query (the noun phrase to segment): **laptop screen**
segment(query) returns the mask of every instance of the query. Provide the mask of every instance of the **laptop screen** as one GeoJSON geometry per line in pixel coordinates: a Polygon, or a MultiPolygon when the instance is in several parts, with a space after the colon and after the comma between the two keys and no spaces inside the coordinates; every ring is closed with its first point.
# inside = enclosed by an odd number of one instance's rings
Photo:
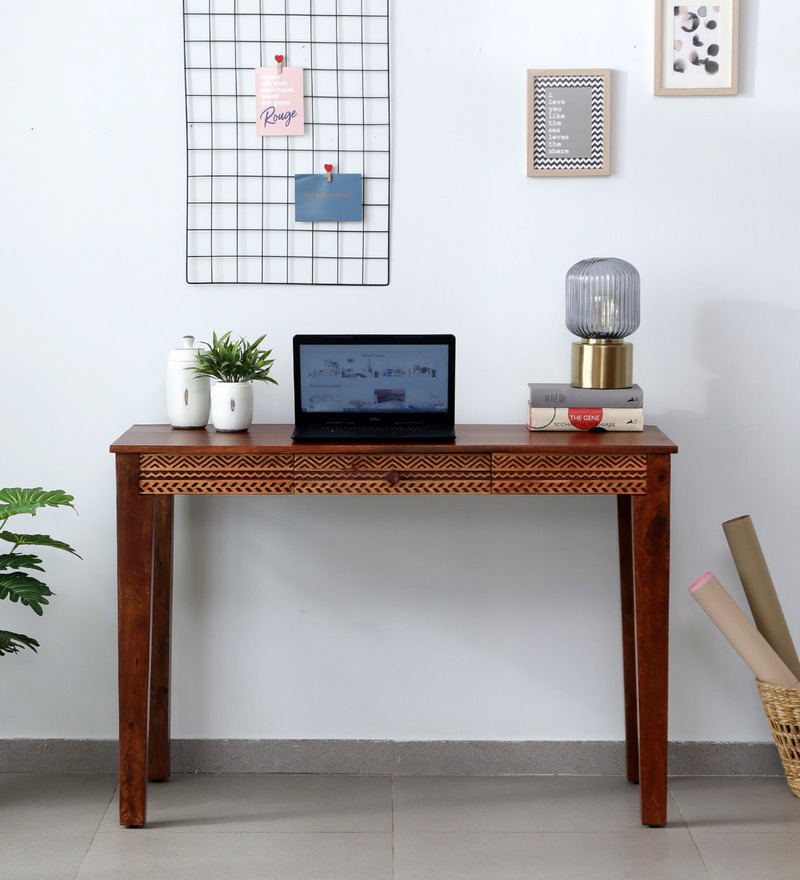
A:
{"type": "Polygon", "coordinates": [[[426,421],[453,424],[455,340],[451,335],[415,335],[336,336],[300,335],[294,338],[295,400],[296,420],[305,424],[328,421],[384,422],[426,421]]]}

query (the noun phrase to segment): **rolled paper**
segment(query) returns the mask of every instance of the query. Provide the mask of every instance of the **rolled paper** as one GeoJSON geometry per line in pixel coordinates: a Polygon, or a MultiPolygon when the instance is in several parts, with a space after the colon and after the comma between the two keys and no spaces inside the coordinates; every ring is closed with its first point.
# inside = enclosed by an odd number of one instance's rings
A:
{"type": "Polygon", "coordinates": [[[691,594],[735,650],[750,668],[757,678],[766,683],[788,688],[800,688],[800,682],[711,572],[707,572],[688,587],[691,594]]]}
{"type": "Polygon", "coordinates": [[[749,516],[742,516],[723,523],[723,527],[756,627],[794,674],[796,678],[800,678],[800,662],[752,521],[749,516]]]}

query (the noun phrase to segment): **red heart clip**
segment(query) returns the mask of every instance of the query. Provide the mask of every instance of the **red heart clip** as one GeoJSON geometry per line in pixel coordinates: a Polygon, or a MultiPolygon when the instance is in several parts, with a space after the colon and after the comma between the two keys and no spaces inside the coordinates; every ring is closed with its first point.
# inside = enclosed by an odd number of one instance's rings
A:
{"type": "Polygon", "coordinates": [[[325,164],[324,167],[327,172],[331,172],[333,168],[333,165],[331,164],[325,164]]]}
{"type": "Polygon", "coordinates": [[[275,55],[275,60],[279,63],[281,63],[283,61],[284,57],[283,55],[275,55]]]}

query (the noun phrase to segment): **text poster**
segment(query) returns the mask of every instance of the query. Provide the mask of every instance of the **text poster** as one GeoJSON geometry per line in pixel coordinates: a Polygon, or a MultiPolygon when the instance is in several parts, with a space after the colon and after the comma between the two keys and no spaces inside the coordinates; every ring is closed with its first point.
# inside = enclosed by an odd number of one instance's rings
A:
{"type": "Polygon", "coordinates": [[[257,131],[262,136],[279,136],[302,135],[304,131],[303,90],[303,69],[299,67],[284,67],[279,71],[277,66],[256,69],[256,97],[257,131]]]}
{"type": "Polygon", "coordinates": [[[591,155],[592,89],[586,86],[575,88],[556,87],[546,89],[547,125],[547,157],[557,156],[586,158],[591,155]]]}
{"type": "Polygon", "coordinates": [[[330,182],[326,174],[295,174],[295,220],[301,222],[332,221],[337,222],[362,221],[362,174],[333,174],[330,182]]]}
{"type": "Polygon", "coordinates": [[[610,70],[528,70],[528,176],[587,175],[608,175],[610,171],[609,151],[610,101],[610,70]]]}

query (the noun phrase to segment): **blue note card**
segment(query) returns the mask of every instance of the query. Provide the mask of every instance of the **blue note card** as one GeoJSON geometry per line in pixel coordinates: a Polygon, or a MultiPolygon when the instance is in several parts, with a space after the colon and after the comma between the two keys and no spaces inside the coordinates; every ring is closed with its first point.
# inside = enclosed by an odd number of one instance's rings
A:
{"type": "Polygon", "coordinates": [[[329,183],[326,174],[295,174],[295,220],[300,222],[331,221],[362,221],[362,174],[333,174],[329,183]]]}

